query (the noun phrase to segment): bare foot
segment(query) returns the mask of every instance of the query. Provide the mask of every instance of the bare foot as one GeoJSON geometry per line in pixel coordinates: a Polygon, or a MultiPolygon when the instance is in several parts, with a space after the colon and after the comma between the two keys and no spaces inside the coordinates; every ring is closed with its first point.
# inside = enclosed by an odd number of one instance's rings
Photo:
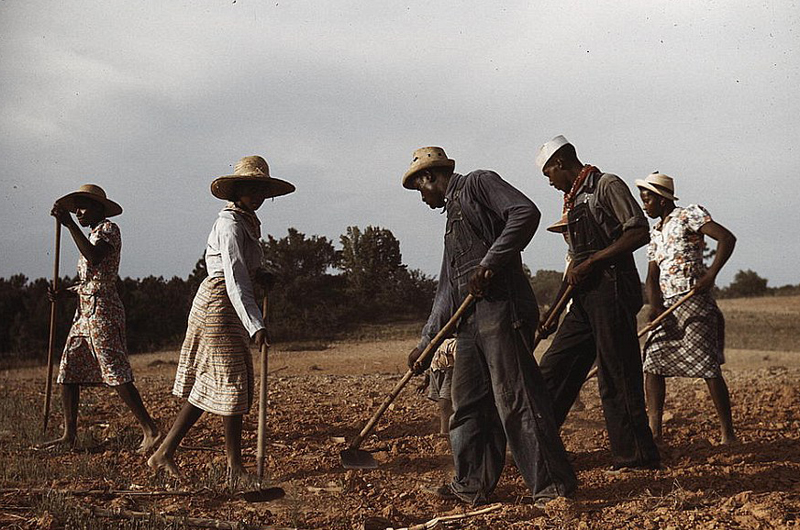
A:
{"type": "Polygon", "coordinates": [[[249,472],[242,466],[235,467],[229,467],[227,471],[228,477],[228,483],[233,489],[250,487],[259,483],[259,479],[257,475],[249,472]]]}
{"type": "Polygon", "coordinates": [[[162,454],[157,450],[147,461],[147,465],[157,471],[160,470],[164,470],[173,477],[182,482],[185,480],[183,475],[175,463],[172,457],[168,457],[162,454]]]}
{"type": "Polygon", "coordinates": [[[64,434],[60,438],[44,442],[35,447],[42,449],[46,448],[59,447],[64,447],[72,449],[76,446],[76,436],[64,434]]]}
{"type": "Polygon", "coordinates": [[[136,452],[140,454],[144,454],[148,452],[159,445],[163,439],[163,434],[157,430],[154,434],[145,434],[140,445],[137,449],[136,452]]]}

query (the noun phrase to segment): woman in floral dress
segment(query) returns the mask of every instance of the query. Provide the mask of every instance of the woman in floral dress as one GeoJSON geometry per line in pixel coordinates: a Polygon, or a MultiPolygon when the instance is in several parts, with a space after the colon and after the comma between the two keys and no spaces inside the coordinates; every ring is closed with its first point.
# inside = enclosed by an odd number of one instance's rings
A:
{"type": "Polygon", "coordinates": [[[673,178],[654,172],[644,180],[636,180],[646,214],[651,218],[660,219],[651,230],[651,240],[646,253],[649,261],[646,288],[651,308],[649,317],[651,321],[694,288],[695,294],[680,306],[649,335],[645,344],[643,370],[645,374],[646,398],[649,423],[655,439],[660,441],[662,433],[662,419],[665,397],[665,378],[674,376],[704,378],[721,423],[722,444],[729,444],[736,441],[733,427],[729,393],[720,366],[724,361],[724,318],[710,292],[718,273],[733,252],[736,238],[729,230],[714,221],[706,209],[699,205],[675,206],[673,178]],[[713,261],[708,268],[703,262],[704,235],[718,241],[713,261]]]}
{"type": "Polygon", "coordinates": [[[70,292],[78,296],[78,305],[62,356],[57,383],[62,384],[62,396],[65,418],[63,435],[58,439],[46,442],[45,446],[60,444],[74,446],[76,441],[78,409],[81,385],[107,385],[113,387],[129,408],[142,428],[143,438],[138,451],[144,453],[161,440],[158,428],[145,408],[134,382],[133,374],[127,355],[124,308],[116,289],[122,242],[118,226],[107,218],[120,214],[123,210],[118,204],[108,199],[103,189],[96,185],[86,184],[55,202],[51,212],[69,231],[79,250],[78,271],[79,283],[67,289],[49,293],[52,300],[70,292]],[[81,230],[81,226],[91,228],[88,238],[81,230]],[[76,222],[70,212],[75,213],[76,222]]]}

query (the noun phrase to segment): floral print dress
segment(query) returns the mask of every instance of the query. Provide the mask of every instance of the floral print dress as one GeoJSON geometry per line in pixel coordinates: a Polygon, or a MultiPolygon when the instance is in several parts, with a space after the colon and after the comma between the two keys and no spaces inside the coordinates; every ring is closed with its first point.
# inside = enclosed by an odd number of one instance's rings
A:
{"type": "Polygon", "coordinates": [[[78,261],[78,275],[81,282],[72,288],[78,294],[78,305],[62,356],[57,383],[93,385],[103,384],[115,386],[134,381],[127,353],[125,331],[125,311],[116,289],[122,242],[118,225],[106,219],[93,228],[89,235],[89,241],[93,244],[103,241],[110,245],[111,251],[99,265],[93,265],[81,254],[78,261]]]}
{"type": "MultiPolygon", "coordinates": [[[[721,377],[721,365],[724,361],[724,318],[712,296],[707,292],[694,295],[661,323],[647,338],[643,352],[643,372],[666,376],[712,378],[721,377]]],[[[665,308],[669,308],[691,289],[707,269],[703,262],[704,236],[700,231],[701,227],[712,220],[707,210],[699,205],[690,205],[684,208],[676,207],[664,221],[657,224],[651,231],[651,241],[647,250],[648,260],[660,266],[659,283],[665,308]]]]}

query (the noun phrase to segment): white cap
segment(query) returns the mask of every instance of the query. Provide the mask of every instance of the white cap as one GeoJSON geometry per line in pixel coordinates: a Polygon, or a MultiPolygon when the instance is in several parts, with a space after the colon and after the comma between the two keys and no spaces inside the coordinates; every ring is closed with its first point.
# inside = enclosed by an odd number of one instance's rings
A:
{"type": "Polygon", "coordinates": [[[538,148],[535,158],[535,163],[540,172],[544,167],[556,151],[565,145],[571,143],[562,135],[558,135],[538,148]]]}

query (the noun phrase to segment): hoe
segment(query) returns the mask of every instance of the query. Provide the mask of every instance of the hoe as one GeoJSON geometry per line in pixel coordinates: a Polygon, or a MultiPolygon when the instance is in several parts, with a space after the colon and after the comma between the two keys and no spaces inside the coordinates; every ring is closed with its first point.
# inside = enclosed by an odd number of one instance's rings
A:
{"type": "MultiPolygon", "coordinates": [[[[350,444],[348,448],[340,452],[341,462],[346,469],[373,469],[379,467],[371,453],[359,448],[364,439],[372,430],[380,418],[414,374],[413,370],[409,369],[385,399],[381,405],[369,420],[359,434],[350,444]]],[[[428,357],[452,331],[458,321],[474,300],[473,295],[467,295],[460,307],[419,356],[418,362],[422,361],[428,357]]]]}

